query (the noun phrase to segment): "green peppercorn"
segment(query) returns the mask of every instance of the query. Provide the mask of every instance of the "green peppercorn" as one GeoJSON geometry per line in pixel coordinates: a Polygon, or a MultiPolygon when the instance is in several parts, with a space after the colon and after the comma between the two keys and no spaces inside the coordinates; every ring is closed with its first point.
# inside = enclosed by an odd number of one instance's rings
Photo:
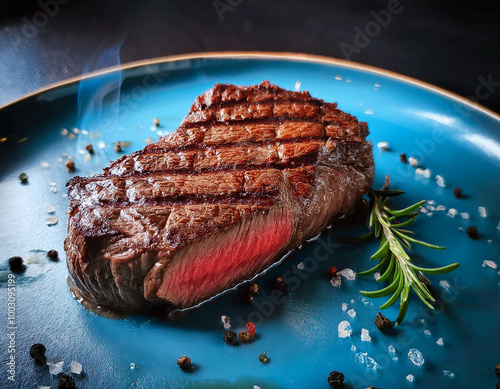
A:
{"type": "Polygon", "coordinates": [[[76,389],[76,385],[72,377],[68,375],[61,375],[60,381],[59,382],[58,389],[76,389]]]}
{"type": "Polygon", "coordinates": [[[22,184],[24,184],[28,183],[28,177],[26,173],[21,173],[19,176],[19,178],[22,184]]]}
{"type": "Polygon", "coordinates": [[[23,260],[22,258],[18,256],[13,256],[15,257],[11,257],[8,262],[9,264],[10,269],[12,272],[19,273],[23,271],[24,269],[23,260]]]}
{"type": "Polygon", "coordinates": [[[268,363],[269,362],[269,358],[267,357],[267,353],[265,352],[260,354],[259,355],[259,361],[264,364],[268,363]]]}
{"type": "Polygon", "coordinates": [[[496,375],[500,375],[500,363],[496,365],[495,368],[495,373],[496,375]]]}
{"type": "Polygon", "coordinates": [[[48,251],[47,255],[50,259],[54,261],[58,260],[58,252],[55,250],[53,249],[48,251]]]}
{"type": "Polygon", "coordinates": [[[374,323],[380,331],[385,332],[387,332],[393,327],[394,323],[392,322],[380,312],[379,311],[377,315],[375,318],[374,323]]]}
{"type": "Polygon", "coordinates": [[[338,387],[343,386],[344,380],[345,378],[343,373],[337,371],[333,371],[329,374],[328,381],[329,385],[333,387],[338,387]]]}
{"type": "Polygon", "coordinates": [[[191,368],[191,360],[190,358],[186,356],[182,356],[177,359],[177,363],[179,367],[183,370],[187,370],[191,368]]]}
{"type": "Polygon", "coordinates": [[[239,331],[238,338],[241,343],[247,343],[251,342],[253,338],[246,330],[239,331]]]}
{"type": "Polygon", "coordinates": [[[235,332],[231,330],[227,330],[223,331],[223,341],[229,345],[230,345],[234,346],[238,344],[237,336],[235,332]]]}
{"type": "Polygon", "coordinates": [[[34,359],[36,363],[42,364],[46,364],[46,356],[45,358],[46,347],[42,344],[38,343],[31,345],[30,352],[30,357],[34,359]]]}

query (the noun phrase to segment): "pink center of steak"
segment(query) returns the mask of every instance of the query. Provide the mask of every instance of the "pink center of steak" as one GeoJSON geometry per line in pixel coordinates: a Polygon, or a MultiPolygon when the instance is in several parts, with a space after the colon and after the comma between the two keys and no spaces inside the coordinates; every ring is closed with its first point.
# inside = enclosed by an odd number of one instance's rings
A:
{"type": "Polygon", "coordinates": [[[202,301],[233,285],[235,280],[248,279],[268,266],[271,259],[289,242],[293,229],[293,221],[289,212],[273,213],[265,215],[261,214],[256,216],[236,227],[203,240],[197,245],[191,246],[179,253],[167,267],[163,279],[163,283],[156,296],[183,307],[190,306],[202,301]]]}

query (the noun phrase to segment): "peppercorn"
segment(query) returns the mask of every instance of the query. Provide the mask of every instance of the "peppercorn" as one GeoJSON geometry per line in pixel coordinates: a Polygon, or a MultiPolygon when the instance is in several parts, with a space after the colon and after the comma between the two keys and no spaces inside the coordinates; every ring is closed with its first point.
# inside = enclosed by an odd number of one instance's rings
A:
{"type": "Polygon", "coordinates": [[[496,365],[495,368],[495,373],[496,375],[500,375],[500,363],[496,365]]]}
{"type": "Polygon", "coordinates": [[[156,118],[153,118],[153,124],[157,127],[161,126],[160,125],[160,122],[158,118],[154,117],[156,118]]]}
{"type": "Polygon", "coordinates": [[[23,260],[22,258],[18,256],[14,256],[9,259],[9,266],[11,271],[16,272],[21,272],[23,269],[23,260]]]}
{"type": "Polygon", "coordinates": [[[46,364],[46,356],[45,358],[46,347],[42,344],[38,343],[31,345],[30,352],[30,357],[34,359],[37,363],[42,364],[46,364]]]}
{"type": "Polygon", "coordinates": [[[255,336],[256,332],[255,324],[251,322],[248,322],[246,326],[246,330],[250,337],[251,336],[253,338],[255,336]]]}
{"type": "Polygon", "coordinates": [[[56,250],[52,249],[48,251],[47,255],[51,260],[56,261],[58,260],[58,252],[56,250]]]}
{"type": "Polygon", "coordinates": [[[21,173],[19,176],[19,178],[22,184],[24,184],[28,183],[28,177],[26,173],[21,173]]]}
{"type": "Polygon", "coordinates": [[[58,389],[76,389],[76,385],[72,377],[68,375],[61,375],[60,381],[59,382],[58,389]]]}
{"type": "Polygon", "coordinates": [[[68,160],[65,166],[66,166],[67,170],[70,172],[74,172],[75,170],[75,162],[72,160],[68,160]]]}
{"type": "Polygon", "coordinates": [[[222,336],[223,340],[226,344],[234,346],[238,344],[237,336],[235,332],[231,330],[224,330],[222,336]]]}
{"type": "Polygon", "coordinates": [[[246,304],[251,304],[254,298],[254,296],[252,294],[248,293],[244,293],[242,298],[242,302],[246,304]]]}
{"type": "Polygon", "coordinates": [[[268,363],[269,362],[269,358],[267,356],[267,352],[265,352],[260,354],[259,355],[259,361],[264,364],[268,363]]]}
{"type": "Polygon", "coordinates": [[[328,381],[329,385],[333,387],[338,387],[343,386],[344,380],[345,378],[343,373],[337,371],[333,371],[329,374],[328,381]]]}
{"type": "Polygon", "coordinates": [[[94,153],[93,145],[91,144],[87,144],[85,147],[85,148],[88,152],[91,155],[95,154],[94,153]]]}
{"type": "Polygon", "coordinates": [[[239,331],[238,338],[241,343],[247,343],[251,342],[253,338],[246,330],[239,331]]]}
{"type": "Polygon", "coordinates": [[[337,275],[338,269],[334,266],[333,266],[328,269],[328,274],[333,277],[333,276],[337,275]]]}
{"type": "Polygon", "coordinates": [[[120,143],[116,142],[114,146],[115,153],[116,152],[118,153],[122,151],[122,147],[121,147],[120,143]]]}
{"type": "Polygon", "coordinates": [[[286,282],[280,275],[273,280],[272,287],[273,289],[277,289],[285,293],[288,291],[288,286],[286,282]]]}
{"type": "Polygon", "coordinates": [[[406,155],[404,153],[399,155],[400,161],[402,163],[407,164],[408,162],[406,155]]]}
{"type": "Polygon", "coordinates": [[[453,193],[456,198],[462,198],[462,192],[461,188],[457,187],[453,189],[453,193]]]}
{"type": "Polygon", "coordinates": [[[478,239],[478,234],[477,227],[475,226],[468,226],[466,230],[466,233],[469,238],[476,240],[478,239]]]}
{"type": "Polygon", "coordinates": [[[248,293],[252,295],[256,295],[259,294],[259,289],[260,289],[258,284],[254,283],[253,283],[249,285],[248,289],[248,293]]]}
{"type": "Polygon", "coordinates": [[[177,363],[179,367],[183,370],[187,370],[191,368],[191,360],[190,358],[186,356],[182,356],[177,359],[177,363]]]}
{"type": "Polygon", "coordinates": [[[394,323],[392,322],[387,318],[380,312],[379,311],[377,315],[375,318],[374,323],[380,331],[385,332],[387,332],[393,327],[394,323]]]}

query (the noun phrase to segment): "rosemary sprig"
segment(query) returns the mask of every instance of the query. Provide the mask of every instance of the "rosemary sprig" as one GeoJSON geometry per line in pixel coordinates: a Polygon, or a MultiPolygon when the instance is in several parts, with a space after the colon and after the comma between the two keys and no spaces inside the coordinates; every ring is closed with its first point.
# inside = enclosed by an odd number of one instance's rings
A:
{"type": "Polygon", "coordinates": [[[387,281],[389,285],[376,291],[359,291],[366,297],[375,298],[393,295],[379,308],[384,309],[391,307],[399,298],[400,302],[400,309],[396,321],[397,325],[401,324],[405,317],[409,304],[410,288],[430,309],[434,309],[432,303],[436,301],[431,294],[425,282],[428,281],[422,273],[439,274],[450,272],[458,268],[461,264],[457,263],[437,268],[424,268],[414,265],[405,249],[410,249],[412,243],[439,250],[445,249],[445,247],[435,245],[412,238],[413,232],[403,228],[412,224],[418,215],[418,211],[427,201],[423,200],[401,210],[390,209],[387,198],[402,195],[404,191],[392,190],[383,190],[371,189],[369,193],[371,210],[369,220],[370,233],[358,238],[348,238],[350,242],[361,241],[373,237],[381,240],[378,250],[369,259],[378,261],[377,265],[368,270],[356,274],[360,276],[368,275],[380,270],[382,274],[377,281],[382,282],[387,281]]]}

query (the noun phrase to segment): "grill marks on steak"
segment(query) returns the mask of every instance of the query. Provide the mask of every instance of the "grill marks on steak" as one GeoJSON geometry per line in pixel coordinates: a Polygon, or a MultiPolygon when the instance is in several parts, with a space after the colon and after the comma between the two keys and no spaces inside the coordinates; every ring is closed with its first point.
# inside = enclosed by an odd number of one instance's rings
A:
{"type": "Polygon", "coordinates": [[[373,160],[370,146],[365,139],[368,132],[366,124],[337,109],[336,105],[314,99],[306,92],[290,92],[265,82],[251,87],[217,85],[196,99],[189,113],[176,131],[139,151],[111,163],[102,174],[89,177],[75,177],[68,184],[71,201],[66,246],[70,276],[83,294],[97,303],[123,309],[143,309],[152,304],[170,303],[179,308],[192,306],[258,273],[303,240],[318,234],[335,215],[347,212],[367,190],[373,181],[373,160]]]}

